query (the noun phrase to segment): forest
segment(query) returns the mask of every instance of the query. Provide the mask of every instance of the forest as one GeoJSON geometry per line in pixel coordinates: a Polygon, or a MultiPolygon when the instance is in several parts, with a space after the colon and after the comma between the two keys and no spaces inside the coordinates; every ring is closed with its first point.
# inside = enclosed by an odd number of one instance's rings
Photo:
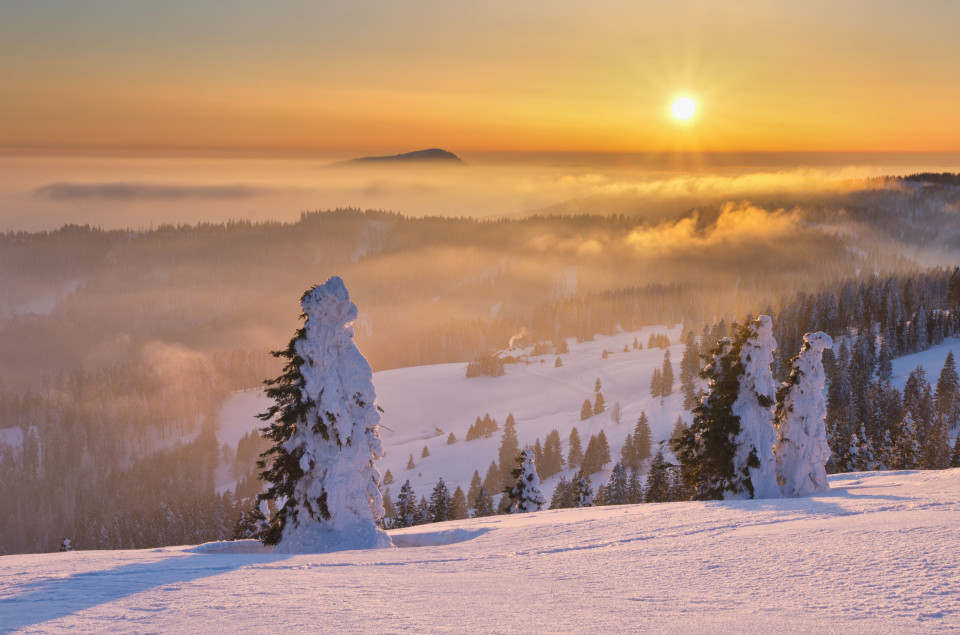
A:
{"type": "Polygon", "coordinates": [[[345,279],[360,310],[356,341],[376,371],[416,365],[476,360],[506,347],[516,335],[524,346],[681,321],[700,336],[762,313],[771,315],[782,355],[774,361],[779,380],[788,372],[787,351],[797,351],[802,334],[813,329],[856,338],[827,362],[832,385],[873,346],[873,374],[846,389],[859,397],[834,396],[830,423],[856,452],[838,455],[846,466],[875,465],[889,425],[874,417],[876,400],[893,398],[879,389],[867,390],[881,361],[928,345],[957,332],[960,280],[950,256],[960,247],[960,195],[949,179],[883,179],[876,187],[809,200],[745,201],[692,209],[683,214],[548,215],[496,220],[405,216],[388,211],[345,209],[302,213],[299,222],[167,225],[136,232],[70,225],[48,232],[9,232],[0,236],[0,479],[0,553],[51,551],[67,536],[88,548],[139,548],[231,537],[245,500],[258,491],[254,463],[261,441],[247,438],[239,448],[217,445],[216,415],[224,398],[234,391],[256,388],[280,370],[270,351],[282,347],[296,327],[302,291],[336,273],[345,279]],[[212,474],[229,464],[241,482],[236,491],[216,492],[212,474]],[[851,426],[855,416],[869,439],[851,426]]]}

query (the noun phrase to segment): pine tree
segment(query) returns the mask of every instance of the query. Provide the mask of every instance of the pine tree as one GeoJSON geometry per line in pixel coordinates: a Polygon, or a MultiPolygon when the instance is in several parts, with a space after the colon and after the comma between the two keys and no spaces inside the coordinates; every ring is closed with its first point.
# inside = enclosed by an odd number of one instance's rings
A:
{"type": "Polygon", "coordinates": [[[429,504],[430,522],[442,522],[451,519],[452,509],[452,497],[448,488],[442,478],[440,478],[433,490],[429,504]]]}
{"type": "Polygon", "coordinates": [[[804,344],[800,352],[792,361],[789,379],[777,392],[776,416],[778,435],[774,451],[778,478],[783,493],[787,496],[804,496],[829,489],[825,468],[830,455],[825,426],[826,406],[822,391],[825,381],[822,360],[823,351],[832,347],[832,339],[825,332],[804,334],[804,344]]]}
{"type": "Polygon", "coordinates": [[[654,398],[663,396],[663,386],[662,371],[659,367],[654,369],[650,385],[650,395],[654,398]]]}
{"type": "Polygon", "coordinates": [[[580,467],[583,461],[583,451],[578,431],[576,427],[573,427],[569,437],[569,446],[567,462],[568,466],[572,469],[580,467]]]}
{"type": "Polygon", "coordinates": [[[544,478],[549,478],[561,470],[565,463],[562,451],[560,435],[558,430],[554,429],[546,436],[544,447],[544,457],[543,464],[541,468],[544,478]]]}
{"type": "Polygon", "coordinates": [[[642,503],[644,499],[644,493],[639,473],[639,469],[634,468],[629,470],[628,491],[629,503],[633,504],[642,503]]]}
{"type": "Polygon", "coordinates": [[[501,473],[496,461],[492,461],[487,471],[483,481],[483,487],[489,492],[495,492],[500,490],[501,477],[501,473]]]}
{"type": "Polygon", "coordinates": [[[674,373],[670,356],[670,351],[666,349],[664,356],[661,369],[660,384],[660,396],[663,397],[669,396],[673,391],[674,373]]]}
{"type": "Polygon", "coordinates": [[[634,444],[633,435],[628,433],[621,448],[620,463],[629,469],[633,469],[637,467],[636,453],[636,449],[634,444]]]}
{"type": "Polygon", "coordinates": [[[572,484],[565,477],[561,477],[554,490],[552,495],[549,509],[572,508],[574,504],[572,489],[572,484]]]}
{"type": "Polygon", "coordinates": [[[630,502],[629,493],[629,485],[626,471],[620,463],[618,462],[614,467],[609,480],[606,486],[606,504],[611,505],[616,505],[627,504],[630,502]]]}
{"type": "Polygon", "coordinates": [[[408,460],[406,467],[407,470],[410,470],[415,469],[416,466],[412,453],[411,453],[408,460]]]}
{"type": "Polygon", "coordinates": [[[451,507],[450,520],[460,520],[468,518],[468,504],[462,488],[458,485],[454,492],[451,502],[451,507]]]}
{"type": "Polygon", "coordinates": [[[582,405],[580,415],[580,419],[584,420],[588,419],[593,416],[593,407],[589,399],[585,399],[582,405]]]}
{"type": "Polygon", "coordinates": [[[662,449],[656,453],[651,464],[649,472],[647,476],[647,484],[644,502],[649,503],[669,502],[671,498],[670,492],[671,488],[669,469],[669,465],[665,460],[662,449]]]}
{"type": "Polygon", "coordinates": [[[419,525],[431,523],[432,521],[432,516],[429,503],[426,498],[422,496],[416,508],[416,517],[415,524],[419,525]]]}
{"type": "Polygon", "coordinates": [[[942,416],[948,429],[955,428],[960,420],[960,379],[957,372],[954,356],[952,350],[948,353],[937,382],[934,397],[935,408],[937,413],[942,416]]]}
{"type": "Polygon", "coordinates": [[[634,457],[635,463],[634,467],[640,468],[643,462],[651,457],[652,443],[652,435],[648,418],[645,412],[642,411],[635,426],[633,438],[634,446],[634,457]]]}
{"type": "Polygon", "coordinates": [[[516,433],[515,420],[513,415],[509,414],[505,422],[501,443],[498,453],[498,458],[500,469],[500,478],[498,491],[510,487],[513,483],[513,479],[512,474],[517,455],[520,451],[518,438],[516,433]]]}
{"type": "Polygon", "coordinates": [[[595,399],[592,410],[592,415],[598,415],[605,411],[605,403],[603,394],[600,392],[595,393],[595,399]]]}
{"type": "Polygon", "coordinates": [[[901,424],[899,437],[895,442],[895,460],[892,466],[896,469],[915,469],[919,467],[920,453],[920,445],[917,439],[917,432],[912,413],[907,411],[901,424]]]}
{"type": "Polygon", "coordinates": [[[506,489],[505,493],[509,498],[510,502],[509,513],[519,513],[537,511],[541,510],[546,501],[540,490],[540,480],[536,470],[534,453],[530,450],[524,450],[517,455],[516,466],[512,473],[514,480],[513,486],[506,489]]]}
{"type": "Polygon", "coordinates": [[[735,440],[737,447],[734,457],[734,466],[739,482],[734,492],[741,492],[749,498],[772,498],[781,496],[776,474],[776,465],[773,449],[777,437],[773,423],[776,392],[771,366],[776,345],[772,331],[772,321],[768,315],[761,315],[752,323],[742,327],[739,338],[741,342],[740,363],[742,370],[739,380],[738,397],[732,405],[732,412],[739,420],[739,431],[735,440]]]}
{"type": "Polygon", "coordinates": [[[475,507],[476,503],[476,498],[480,488],[482,487],[482,481],[478,470],[475,470],[471,480],[467,495],[467,499],[468,507],[475,507]]]}
{"type": "Polygon", "coordinates": [[[394,483],[394,477],[388,468],[384,475],[383,480],[383,485],[389,485],[394,483]]]}
{"type": "Polygon", "coordinates": [[[417,524],[417,500],[411,484],[408,479],[402,487],[396,503],[396,513],[393,525],[396,528],[409,527],[417,524]]]}
{"type": "Polygon", "coordinates": [[[558,355],[555,359],[554,366],[555,368],[559,368],[563,366],[562,358],[558,355]]]}
{"type": "Polygon", "coordinates": [[[430,456],[430,453],[428,448],[425,444],[424,446],[421,453],[421,458],[426,458],[430,456]]]}
{"type": "Polygon", "coordinates": [[[381,478],[375,462],[384,455],[378,434],[379,420],[371,368],[353,342],[353,323],[357,317],[357,309],[340,278],[332,276],[326,283],[308,290],[301,298],[304,322],[285,349],[273,354],[286,362],[281,376],[266,382],[265,394],[275,402],[260,418],[269,424],[261,431],[273,444],[258,462],[261,478],[270,485],[257,498],[258,504],[274,502],[276,506],[259,537],[263,542],[288,552],[323,551],[333,548],[348,534],[353,546],[388,547],[391,539],[377,526],[384,513],[380,490],[381,478]]]}
{"type": "Polygon", "coordinates": [[[952,453],[950,459],[950,466],[956,468],[960,467],[960,434],[958,434],[955,440],[952,453]]]}
{"type": "Polygon", "coordinates": [[[456,443],[457,439],[453,431],[448,436],[446,441],[447,445],[451,445],[456,443]]]}
{"type": "Polygon", "coordinates": [[[397,514],[396,508],[391,498],[389,487],[388,487],[383,491],[384,514],[383,522],[384,528],[392,528],[392,524],[397,514]]]}
{"type": "Polygon", "coordinates": [[[688,331],[685,344],[683,355],[681,359],[680,380],[681,390],[684,397],[683,405],[684,409],[690,410],[695,407],[697,403],[696,392],[696,378],[700,370],[699,363],[699,348],[692,331],[688,331]]]}
{"type": "Polygon", "coordinates": [[[493,501],[486,488],[482,486],[479,491],[474,506],[474,512],[473,517],[485,517],[494,515],[495,513],[493,505],[493,501]]]}
{"type": "Polygon", "coordinates": [[[572,506],[579,508],[593,506],[593,490],[588,476],[581,470],[577,473],[572,482],[571,493],[573,504],[572,506]]]}

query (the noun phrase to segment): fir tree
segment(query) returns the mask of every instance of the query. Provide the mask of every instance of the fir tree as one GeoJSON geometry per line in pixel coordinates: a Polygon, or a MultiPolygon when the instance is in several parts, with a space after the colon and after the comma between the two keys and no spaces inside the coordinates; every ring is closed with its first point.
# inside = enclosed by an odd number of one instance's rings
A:
{"type": "Polygon", "coordinates": [[[585,399],[582,405],[580,415],[580,419],[584,420],[588,419],[593,416],[593,407],[589,399],[585,399]]]}
{"type": "Polygon", "coordinates": [[[692,331],[688,331],[685,344],[683,355],[681,359],[680,380],[681,390],[683,394],[683,405],[684,409],[690,410],[695,407],[697,403],[696,392],[696,378],[700,370],[699,363],[699,348],[692,331]]]}
{"type": "Polygon", "coordinates": [[[467,499],[468,507],[475,507],[476,503],[476,498],[482,485],[482,481],[478,470],[475,470],[471,480],[467,495],[467,499]]]}
{"type": "Polygon", "coordinates": [[[572,484],[565,477],[561,477],[556,486],[552,495],[549,509],[572,508],[574,504],[572,489],[572,484]]]}
{"type": "Polygon", "coordinates": [[[563,366],[562,358],[558,356],[555,359],[554,366],[555,368],[559,368],[563,366]]]}
{"type": "Polygon", "coordinates": [[[958,434],[955,440],[952,452],[950,459],[950,466],[956,468],[960,468],[960,434],[958,434]]]}
{"type": "Polygon", "coordinates": [[[513,415],[509,414],[505,422],[501,443],[498,453],[498,458],[500,469],[500,481],[498,490],[502,490],[509,487],[513,484],[512,467],[516,461],[516,457],[520,451],[518,438],[516,433],[515,420],[513,415]]]}
{"type": "Polygon", "coordinates": [[[448,488],[442,478],[440,478],[433,490],[429,504],[430,522],[442,522],[451,519],[453,502],[448,488]]]}
{"type": "Polygon", "coordinates": [[[417,506],[415,524],[420,525],[432,522],[432,516],[429,503],[426,498],[422,496],[417,506]]]}
{"type": "Polygon", "coordinates": [[[446,441],[447,445],[451,445],[456,443],[457,439],[453,431],[448,436],[446,441]]]}
{"type": "Polygon", "coordinates": [[[468,504],[462,488],[458,485],[454,492],[451,502],[451,507],[450,520],[460,520],[468,518],[468,504]]]}
{"type": "Polygon", "coordinates": [[[430,456],[430,453],[428,448],[425,444],[424,446],[421,453],[421,458],[426,458],[430,456]]]}
{"type": "Polygon", "coordinates": [[[592,506],[594,493],[588,476],[582,470],[577,473],[572,482],[571,491],[573,506],[579,508],[592,506]]]}
{"type": "Polygon", "coordinates": [[[510,502],[509,513],[517,513],[539,511],[546,502],[540,490],[540,480],[536,470],[535,457],[531,450],[524,450],[517,456],[515,469],[511,472],[515,482],[512,487],[506,489],[505,493],[509,498],[510,502]]]}
{"type": "Polygon", "coordinates": [[[628,489],[628,496],[630,504],[642,503],[644,499],[644,494],[639,472],[639,469],[634,468],[629,470],[628,489]]]}
{"type": "Polygon", "coordinates": [[[391,498],[389,487],[388,487],[383,491],[384,514],[383,523],[385,528],[392,528],[393,521],[397,515],[397,510],[391,498]]]}
{"type": "Polygon", "coordinates": [[[957,374],[955,359],[951,349],[947,355],[936,385],[934,396],[935,410],[943,419],[948,429],[955,428],[960,420],[960,379],[957,374]]]}
{"type": "Polygon", "coordinates": [[[408,479],[402,487],[397,499],[395,509],[396,507],[395,521],[391,524],[396,528],[409,527],[416,524],[417,504],[417,500],[411,484],[408,479]]]}
{"type": "Polygon", "coordinates": [[[647,485],[644,498],[644,502],[649,503],[667,502],[671,500],[671,487],[669,469],[669,465],[665,460],[662,449],[660,449],[653,458],[647,478],[647,485]]]}
{"type": "Polygon", "coordinates": [[[618,462],[614,467],[609,480],[606,486],[606,504],[611,505],[617,505],[626,504],[630,503],[629,485],[626,471],[620,463],[618,462]]]}
{"type": "Polygon", "coordinates": [[[567,462],[568,466],[572,469],[580,467],[583,461],[583,452],[581,442],[577,428],[573,426],[569,438],[569,446],[567,462]]]}
{"type": "Polygon", "coordinates": [[[654,368],[650,385],[650,395],[654,398],[663,396],[663,386],[662,371],[660,367],[654,368]]]}
{"type": "Polygon", "coordinates": [[[476,498],[473,517],[484,517],[491,516],[495,514],[493,505],[493,501],[486,488],[481,486],[476,498]]]}
{"type": "Polygon", "coordinates": [[[269,425],[261,431],[273,444],[258,462],[261,478],[270,485],[258,498],[258,503],[276,503],[276,511],[267,518],[259,539],[284,551],[323,551],[334,547],[348,534],[353,544],[374,547],[390,547],[390,540],[377,525],[385,513],[380,492],[381,477],[375,462],[384,455],[378,433],[379,419],[370,366],[354,344],[352,323],[357,319],[357,309],[340,278],[332,276],[326,283],[308,290],[301,298],[304,322],[285,349],[273,354],[286,362],[281,376],[266,382],[265,394],[275,402],[260,418],[269,425]]]}
{"type": "Polygon", "coordinates": [[[830,455],[825,426],[826,406],[822,391],[825,381],[822,360],[823,351],[832,346],[832,339],[825,332],[804,334],[804,345],[800,352],[792,361],[789,379],[777,392],[776,416],[778,435],[774,451],[778,478],[783,493],[788,496],[804,496],[829,489],[825,468],[830,455]]]}
{"type": "Polygon", "coordinates": [[[412,453],[411,453],[408,460],[406,467],[407,470],[410,470],[415,469],[416,466],[412,453]]]}
{"type": "Polygon", "coordinates": [[[549,478],[561,470],[565,463],[562,451],[560,435],[558,430],[554,429],[547,435],[544,445],[544,455],[543,462],[540,468],[544,478],[549,478]]]}
{"type": "Polygon", "coordinates": [[[643,462],[651,457],[652,441],[652,435],[648,418],[645,412],[642,411],[635,426],[633,438],[634,448],[634,464],[632,467],[640,468],[643,462]]]}
{"type": "Polygon", "coordinates": [[[670,356],[670,350],[665,350],[660,376],[660,396],[663,397],[669,396],[673,391],[674,373],[670,356]]]}
{"type": "Polygon", "coordinates": [[[394,483],[394,477],[388,468],[384,475],[383,480],[383,485],[389,485],[394,483]]]}
{"type": "Polygon", "coordinates": [[[492,461],[487,471],[483,481],[483,487],[489,492],[500,491],[501,473],[496,461],[492,461]]]}

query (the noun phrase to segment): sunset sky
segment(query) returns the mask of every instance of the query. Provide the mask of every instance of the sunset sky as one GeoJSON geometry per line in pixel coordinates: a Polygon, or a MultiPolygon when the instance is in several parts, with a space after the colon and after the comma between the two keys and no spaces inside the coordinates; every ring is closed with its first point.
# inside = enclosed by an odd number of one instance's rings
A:
{"type": "Polygon", "coordinates": [[[358,1],[353,2],[212,0],[202,2],[64,1],[0,1],[0,149],[10,152],[46,150],[201,150],[286,152],[360,150],[395,152],[438,146],[457,151],[960,151],[960,2],[927,0],[644,2],[634,0],[522,2],[358,1]],[[697,102],[696,116],[683,123],[670,116],[671,101],[685,94],[697,102]]]}

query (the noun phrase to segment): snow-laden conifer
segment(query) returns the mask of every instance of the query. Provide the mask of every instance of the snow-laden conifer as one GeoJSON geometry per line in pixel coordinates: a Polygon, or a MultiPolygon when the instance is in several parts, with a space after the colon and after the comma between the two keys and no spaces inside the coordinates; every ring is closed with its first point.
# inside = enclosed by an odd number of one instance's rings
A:
{"type": "Polygon", "coordinates": [[[832,339],[825,332],[804,334],[804,344],[800,352],[793,360],[789,380],[778,390],[776,416],[778,427],[778,437],[774,450],[778,480],[783,494],[790,497],[803,496],[829,489],[826,475],[825,466],[830,457],[830,448],[827,441],[825,421],[827,407],[823,392],[825,377],[822,361],[823,350],[832,348],[832,339]]]}
{"type": "MultiPolygon", "coordinates": [[[[742,478],[743,492],[752,498],[775,498],[781,495],[776,476],[776,465],[773,450],[777,437],[773,424],[776,390],[771,368],[776,343],[773,336],[772,322],[769,316],[761,315],[745,327],[740,354],[742,373],[740,377],[738,397],[732,406],[732,413],[739,418],[740,429],[735,439],[737,448],[734,457],[734,470],[742,478]]],[[[737,497],[738,491],[727,493],[727,497],[737,497]]]]}
{"type": "Polygon", "coordinates": [[[540,480],[536,470],[534,451],[525,448],[517,457],[517,466],[512,473],[516,481],[514,485],[506,491],[511,501],[509,509],[510,513],[517,513],[538,511],[542,509],[546,501],[540,489],[540,480]]]}
{"type": "Polygon", "coordinates": [[[573,506],[578,507],[588,507],[593,505],[594,492],[588,475],[585,474],[581,469],[577,473],[572,482],[571,491],[573,506]]]}
{"type": "Polygon", "coordinates": [[[353,324],[358,311],[340,277],[331,277],[328,281],[307,291],[300,299],[305,323],[295,334],[287,348],[274,354],[287,361],[281,376],[267,382],[266,395],[276,402],[260,418],[269,423],[262,433],[275,444],[263,456],[261,477],[269,483],[268,490],[258,497],[259,502],[274,501],[276,511],[270,515],[260,537],[265,544],[275,545],[282,552],[323,552],[346,548],[390,547],[390,538],[376,525],[385,513],[379,488],[381,478],[375,462],[384,455],[378,434],[379,418],[370,366],[353,342],[353,324]]]}

